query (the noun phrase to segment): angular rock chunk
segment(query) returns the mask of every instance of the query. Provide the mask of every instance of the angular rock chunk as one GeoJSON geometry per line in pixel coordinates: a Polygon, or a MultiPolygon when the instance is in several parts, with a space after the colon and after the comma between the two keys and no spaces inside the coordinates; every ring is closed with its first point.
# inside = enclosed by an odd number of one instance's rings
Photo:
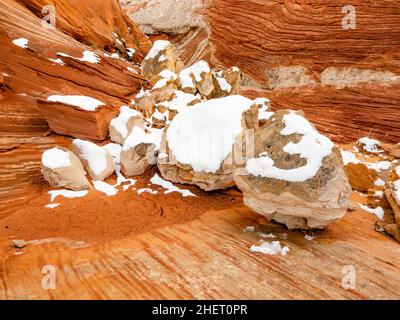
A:
{"type": "Polygon", "coordinates": [[[88,173],[92,180],[101,181],[105,179],[111,175],[114,171],[114,167],[112,158],[110,154],[106,149],[99,146],[91,142],[78,139],[74,139],[72,146],[72,151],[80,158],[82,162],[84,167],[88,173]]]}
{"type": "Polygon", "coordinates": [[[213,76],[214,90],[210,97],[215,98],[222,97],[230,95],[235,95],[237,92],[241,82],[242,78],[242,74],[240,70],[235,67],[229,68],[231,69],[213,72],[213,76]]]}
{"type": "Polygon", "coordinates": [[[142,72],[142,76],[150,80],[159,75],[159,73],[165,70],[169,70],[175,73],[177,62],[177,55],[176,48],[168,41],[162,40],[158,40],[154,42],[153,46],[146,57],[142,62],[141,68],[142,72]]]}
{"type": "Polygon", "coordinates": [[[146,90],[146,91],[142,89],[135,97],[135,103],[134,105],[135,109],[142,113],[146,118],[148,118],[153,114],[155,110],[155,106],[156,102],[155,103],[155,98],[150,92],[146,90]]]}
{"type": "Polygon", "coordinates": [[[174,89],[175,91],[176,87],[175,81],[177,78],[176,74],[168,70],[163,70],[156,78],[157,80],[152,88],[150,92],[150,94],[154,96],[155,102],[158,103],[168,100],[170,100],[174,94],[174,89]]]}
{"type": "Polygon", "coordinates": [[[189,67],[184,69],[179,73],[178,78],[178,83],[181,90],[185,92],[195,94],[198,90],[201,95],[205,97],[210,96],[214,89],[213,74],[207,62],[201,60],[193,65],[189,67]]]}
{"type": "Polygon", "coordinates": [[[254,145],[250,144],[239,137],[234,146],[234,157],[233,174],[236,184],[243,192],[245,205],[270,220],[285,224],[290,229],[300,228],[304,229],[315,228],[322,228],[331,222],[342,217],[346,212],[351,189],[344,171],[341,155],[337,147],[326,137],[318,133],[312,124],[305,118],[302,112],[280,110],[274,115],[258,130],[254,134],[254,145]],[[245,153],[249,148],[253,148],[253,156],[249,158],[245,153]]]}
{"type": "Polygon", "coordinates": [[[53,187],[62,187],[73,190],[81,190],[90,188],[90,185],[81,162],[77,156],[66,148],[60,147],[55,147],[45,151],[42,156],[42,170],[44,178],[53,187]]]}
{"type": "Polygon", "coordinates": [[[139,126],[144,127],[144,121],[143,117],[141,113],[135,110],[131,109],[127,106],[120,107],[120,113],[118,117],[113,119],[110,123],[109,132],[110,130],[110,139],[114,142],[123,145],[124,141],[128,137],[132,130],[135,126],[139,126]]]}
{"type": "Polygon", "coordinates": [[[121,156],[121,172],[126,176],[136,176],[142,174],[151,166],[156,164],[157,160],[157,154],[160,143],[162,129],[151,129],[147,130],[141,127],[137,126],[133,128],[133,129],[130,135],[126,140],[122,149],[121,156]]]}
{"type": "MultiPolygon", "coordinates": [[[[184,112],[177,114],[163,133],[160,155],[158,159],[158,167],[164,179],[177,183],[194,184],[207,191],[227,188],[234,185],[232,173],[231,151],[235,138],[242,130],[242,124],[245,114],[255,106],[253,101],[241,96],[231,96],[223,98],[211,100],[193,105],[184,112]]],[[[255,118],[253,122],[257,122],[257,108],[252,114],[255,118]]]]}

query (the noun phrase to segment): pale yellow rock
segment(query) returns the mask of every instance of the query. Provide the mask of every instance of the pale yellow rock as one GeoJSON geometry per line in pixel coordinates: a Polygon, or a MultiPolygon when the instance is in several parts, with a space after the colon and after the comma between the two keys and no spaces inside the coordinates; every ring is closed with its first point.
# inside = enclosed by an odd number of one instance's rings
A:
{"type": "Polygon", "coordinates": [[[42,170],[44,178],[52,187],[62,187],[73,190],[79,190],[86,189],[90,188],[90,184],[86,177],[86,173],[80,160],[76,155],[67,149],[62,147],[55,147],[69,154],[70,165],[56,168],[52,169],[48,167],[42,162],[42,170]]]}
{"type": "Polygon", "coordinates": [[[155,41],[152,49],[147,57],[142,61],[141,68],[141,75],[151,81],[153,78],[158,76],[160,72],[165,70],[169,70],[176,73],[177,53],[176,48],[172,44],[167,41],[161,40],[155,41]],[[161,50],[154,51],[154,48],[159,48],[164,48],[161,50]],[[152,52],[155,52],[153,57],[152,52]]]}
{"type": "MultiPolygon", "coordinates": [[[[246,166],[248,159],[244,156],[248,146],[243,138],[238,137],[233,149],[233,174],[236,184],[243,191],[245,205],[268,219],[284,224],[290,229],[302,228],[300,229],[322,228],[331,222],[344,216],[347,208],[351,189],[344,171],[342,158],[338,148],[334,146],[331,153],[322,159],[322,165],[314,176],[304,181],[294,182],[273,178],[269,178],[249,173],[246,166]]],[[[298,134],[282,135],[281,132],[285,126],[282,117],[290,112],[284,110],[280,110],[258,130],[254,134],[254,154],[257,158],[266,155],[272,160],[275,167],[285,170],[295,169],[306,165],[308,161],[297,154],[284,153],[283,148],[291,142],[298,143],[303,135],[298,134]]],[[[304,116],[302,112],[295,113],[304,116]]]]}
{"type": "Polygon", "coordinates": [[[136,176],[144,173],[151,166],[156,164],[157,160],[158,146],[157,137],[153,135],[149,132],[144,129],[139,127],[135,127],[131,134],[126,141],[123,147],[121,154],[121,172],[126,176],[136,176]]]}

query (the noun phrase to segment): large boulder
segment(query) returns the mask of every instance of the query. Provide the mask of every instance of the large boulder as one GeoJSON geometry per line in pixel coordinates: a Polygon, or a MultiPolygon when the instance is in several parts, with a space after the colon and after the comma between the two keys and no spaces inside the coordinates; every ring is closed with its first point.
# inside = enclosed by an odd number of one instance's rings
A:
{"type": "Polygon", "coordinates": [[[132,131],[128,138],[126,140],[123,146],[120,158],[121,164],[121,172],[126,176],[136,176],[142,174],[151,166],[157,164],[157,155],[160,144],[162,129],[145,129],[137,125],[132,131]]]}
{"type": "Polygon", "coordinates": [[[111,175],[114,171],[114,166],[112,158],[110,154],[106,149],[99,146],[92,142],[79,139],[74,139],[72,146],[72,151],[80,158],[82,162],[84,167],[93,181],[101,181],[105,179],[111,175]]]}
{"type": "Polygon", "coordinates": [[[140,126],[144,127],[144,120],[142,114],[139,112],[126,106],[122,106],[120,109],[120,113],[118,117],[113,119],[110,123],[109,129],[110,135],[110,139],[114,142],[122,145],[127,137],[128,137],[132,130],[136,126],[140,126]]]}
{"type": "Polygon", "coordinates": [[[60,147],[55,147],[45,151],[42,156],[42,170],[44,178],[53,187],[62,187],[73,190],[81,190],[90,188],[90,185],[81,162],[77,156],[66,148],[60,147]]]}
{"type": "Polygon", "coordinates": [[[176,183],[193,184],[207,191],[227,188],[234,185],[232,170],[231,152],[235,138],[242,130],[242,122],[252,122],[248,120],[244,121],[248,115],[254,115],[254,123],[258,123],[256,106],[252,100],[241,96],[231,96],[202,102],[180,111],[173,119],[170,124],[163,132],[160,154],[158,158],[158,167],[163,178],[176,183]]]}
{"type": "Polygon", "coordinates": [[[254,133],[254,139],[245,140],[239,135],[234,146],[233,169],[233,174],[236,184],[243,192],[245,205],[270,220],[285,224],[290,229],[300,228],[304,229],[315,228],[322,228],[332,221],[341,218],[346,212],[351,189],[344,171],[342,158],[339,150],[328,138],[318,133],[314,127],[304,116],[302,112],[280,110],[273,115],[261,128],[254,133]],[[254,154],[250,158],[247,154],[249,149],[254,154]]]}

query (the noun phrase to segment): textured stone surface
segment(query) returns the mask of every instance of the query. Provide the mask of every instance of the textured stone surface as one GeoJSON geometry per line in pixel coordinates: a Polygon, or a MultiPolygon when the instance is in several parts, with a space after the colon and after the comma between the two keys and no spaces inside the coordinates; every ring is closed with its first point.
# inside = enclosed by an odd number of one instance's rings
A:
{"type": "Polygon", "coordinates": [[[212,66],[238,66],[244,73],[243,85],[251,89],[266,90],[266,96],[271,99],[273,107],[283,109],[289,108],[302,109],[306,112],[306,116],[316,124],[321,132],[327,134],[337,142],[346,143],[371,133],[384,142],[398,143],[400,139],[400,126],[395,115],[400,112],[399,80],[400,70],[398,63],[400,48],[400,16],[396,14],[399,3],[395,0],[359,1],[352,3],[356,10],[356,29],[342,29],[342,21],[345,16],[342,12],[342,8],[350,3],[331,0],[319,0],[313,1],[299,0],[280,1],[276,0],[264,1],[208,0],[201,14],[206,25],[193,29],[183,35],[178,35],[170,38],[177,47],[179,54],[187,65],[202,59],[209,61],[212,66]]]}
{"type": "MultiPolygon", "coordinates": [[[[337,147],[333,147],[332,152],[323,158],[321,165],[315,175],[303,181],[289,181],[284,179],[263,177],[249,173],[246,165],[249,160],[245,155],[250,145],[246,142],[251,140],[246,140],[239,136],[234,146],[233,157],[234,162],[233,169],[233,174],[236,184],[243,191],[245,205],[270,220],[285,224],[289,229],[300,228],[304,229],[313,228],[323,228],[329,223],[342,217],[346,212],[351,189],[344,171],[342,158],[337,147]]],[[[275,167],[285,170],[289,170],[304,167],[304,171],[310,160],[305,160],[302,155],[285,153],[282,148],[291,143],[297,144],[303,136],[298,134],[282,135],[281,131],[285,128],[284,117],[289,112],[282,110],[277,113],[258,130],[254,134],[254,155],[267,154],[273,161],[275,167]]]]}
{"type": "Polygon", "coordinates": [[[53,169],[46,167],[46,165],[42,163],[42,170],[44,178],[52,187],[62,187],[73,190],[79,190],[86,189],[90,188],[90,184],[86,177],[86,173],[80,160],[74,153],[65,148],[58,147],[56,148],[68,153],[71,165],[70,166],[53,169]]]}
{"type": "Polygon", "coordinates": [[[0,214],[13,211],[18,204],[22,204],[37,195],[41,190],[40,156],[43,151],[56,145],[69,147],[69,138],[51,135],[49,126],[46,120],[48,115],[50,125],[55,131],[68,134],[79,132],[79,137],[97,139],[105,138],[108,125],[108,114],[79,112],[74,108],[65,108],[61,105],[46,105],[47,97],[51,95],[84,95],[103,101],[111,111],[129,103],[145,81],[139,74],[132,72],[128,68],[137,69],[135,65],[121,60],[116,60],[106,56],[95,49],[105,49],[110,53],[116,51],[121,53],[112,43],[112,32],[121,31],[128,45],[137,48],[138,54],[134,59],[139,59],[148,50],[150,43],[137,28],[132,28],[130,36],[126,33],[132,24],[120,11],[116,0],[75,2],[72,7],[68,1],[56,1],[58,22],[57,29],[42,27],[42,15],[38,8],[54,1],[18,1],[5,0],[0,3],[0,112],[2,122],[0,133],[0,167],[2,178],[0,182],[0,214]],[[79,60],[83,55],[84,50],[96,52],[101,60],[97,63],[91,63],[79,60]],[[25,38],[29,41],[27,49],[21,48],[11,42],[18,38],[25,38]],[[58,51],[72,57],[57,56],[58,51]],[[61,59],[63,65],[50,60],[61,59]]]}

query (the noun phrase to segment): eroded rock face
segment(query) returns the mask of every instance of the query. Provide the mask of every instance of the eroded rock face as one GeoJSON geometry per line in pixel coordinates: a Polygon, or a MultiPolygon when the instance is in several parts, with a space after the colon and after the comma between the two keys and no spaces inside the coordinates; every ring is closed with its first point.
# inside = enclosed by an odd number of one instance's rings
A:
{"type": "Polygon", "coordinates": [[[111,175],[114,171],[114,166],[112,158],[110,154],[106,149],[99,146],[89,141],[79,140],[81,139],[74,139],[72,146],[72,151],[80,158],[82,162],[84,167],[88,173],[91,178],[96,181],[100,181],[105,179],[111,175]]]}
{"type": "Polygon", "coordinates": [[[207,62],[203,61],[199,61],[191,66],[184,69],[179,73],[178,78],[178,83],[181,90],[185,92],[194,94],[198,91],[204,98],[211,95],[214,89],[213,74],[207,62]]]}
{"type": "Polygon", "coordinates": [[[258,123],[257,114],[257,108],[253,101],[241,96],[232,96],[208,101],[193,105],[186,111],[175,116],[170,125],[163,131],[160,154],[158,160],[158,167],[164,179],[177,183],[194,184],[207,191],[227,188],[234,185],[232,171],[231,150],[235,138],[242,130],[242,122],[249,122],[258,123]],[[251,122],[247,115],[251,115],[255,118],[251,122]]]}
{"type": "Polygon", "coordinates": [[[285,225],[291,229],[299,228],[304,229],[325,227],[330,222],[340,218],[345,214],[351,189],[344,171],[342,158],[340,152],[329,139],[319,134],[312,125],[304,117],[304,113],[282,110],[273,115],[261,128],[254,133],[254,158],[244,157],[251,144],[239,136],[234,146],[234,157],[233,174],[236,184],[243,192],[245,205],[270,220],[274,220],[285,225]]]}
{"type": "Polygon", "coordinates": [[[62,187],[73,190],[81,190],[90,188],[90,185],[81,162],[77,156],[66,148],[60,147],[55,147],[45,151],[42,156],[42,170],[44,178],[53,187],[62,187]]]}

